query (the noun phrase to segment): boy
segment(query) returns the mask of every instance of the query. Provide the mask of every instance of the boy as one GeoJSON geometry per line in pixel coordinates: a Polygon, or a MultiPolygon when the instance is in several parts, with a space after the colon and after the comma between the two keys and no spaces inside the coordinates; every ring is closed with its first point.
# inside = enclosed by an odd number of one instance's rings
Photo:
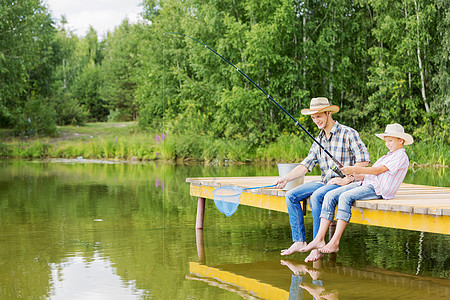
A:
{"type": "Polygon", "coordinates": [[[322,208],[320,227],[317,235],[314,240],[299,252],[305,252],[313,249],[317,249],[322,253],[330,253],[339,251],[339,243],[346,226],[350,220],[351,216],[351,206],[355,200],[384,199],[393,199],[407,172],[409,164],[409,160],[403,146],[412,144],[413,140],[412,136],[406,133],[401,125],[396,123],[387,125],[384,133],[375,135],[378,137],[385,140],[385,144],[389,151],[386,155],[382,157],[371,167],[348,166],[341,169],[344,174],[352,174],[358,179],[363,179],[362,184],[357,182],[339,188],[328,192],[325,196],[322,208]],[[333,220],[336,205],[338,205],[338,210],[336,214],[337,224],[335,233],[328,244],[325,244],[325,236],[329,226],[333,220]]]}

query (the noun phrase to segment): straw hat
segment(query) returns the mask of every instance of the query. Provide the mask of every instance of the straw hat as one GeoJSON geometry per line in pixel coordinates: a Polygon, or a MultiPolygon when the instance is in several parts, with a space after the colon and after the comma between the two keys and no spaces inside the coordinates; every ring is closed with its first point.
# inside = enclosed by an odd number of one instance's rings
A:
{"type": "Polygon", "coordinates": [[[324,97],[319,97],[315,98],[312,98],[310,104],[310,108],[308,109],[303,109],[301,110],[301,114],[306,115],[311,115],[316,113],[330,111],[334,113],[338,112],[340,109],[339,107],[335,105],[331,105],[328,99],[324,97]]]}
{"type": "Polygon", "coordinates": [[[405,133],[404,130],[403,126],[397,123],[393,123],[395,124],[390,124],[386,126],[385,132],[381,134],[374,134],[378,137],[382,139],[387,136],[392,137],[396,137],[405,140],[405,145],[409,145],[413,143],[414,142],[413,137],[409,134],[405,133]]]}

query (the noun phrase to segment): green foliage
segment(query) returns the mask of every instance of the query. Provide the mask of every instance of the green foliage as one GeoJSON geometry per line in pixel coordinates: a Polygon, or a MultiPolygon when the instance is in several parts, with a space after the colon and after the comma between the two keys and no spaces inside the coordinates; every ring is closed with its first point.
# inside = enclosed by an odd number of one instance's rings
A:
{"type": "Polygon", "coordinates": [[[55,64],[53,58],[57,50],[52,43],[55,33],[49,13],[40,0],[33,0],[15,1],[8,0],[0,2],[0,120],[0,127],[11,127],[17,117],[17,113],[21,111],[31,94],[40,94],[46,98],[50,93],[52,74],[55,64]]]}
{"type": "Polygon", "coordinates": [[[136,86],[135,69],[140,67],[138,60],[138,49],[139,37],[136,32],[140,28],[136,25],[129,25],[128,20],[124,20],[122,24],[112,33],[108,34],[106,42],[105,55],[101,69],[103,80],[102,84],[99,88],[100,97],[108,103],[110,110],[115,115],[107,118],[115,121],[129,121],[136,118],[137,108],[134,98],[134,91],[136,86]]]}
{"type": "Polygon", "coordinates": [[[56,115],[52,105],[49,101],[38,96],[32,96],[24,105],[23,109],[18,108],[13,114],[14,116],[15,131],[19,134],[24,134],[29,136],[38,135],[54,135],[56,131],[56,115]]]}
{"type": "MultiPolygon", "coordinates": [[[[182,3],[171,1],[144,1],[145,14],[152,23],[151,28],[142,31],[146,50],[141,52],[145,82],[138,82],[136,96],[142,108],[139,118],[141,126],[161,124],[159,120],[164,119],[165,129],[176,134],[210,134],[221,139],[246,140],[249,146],[272,143],[280,131],[294,132],[295,128],[289,119],[264,97],[262,93],[226,63],[196,42],[178,35],[163,35],[164,32],[181,32],[194,37],[218,52],[238,67],[276,99],[289,112],[298,118],[300,109],[307,107],[311,96],[326,96],[342,108],[336,119],[359,130],[371,133],[384,129],[385,125],[394,122],[402,123],[408,131],[418,133],[417,139],[427,138],[422,126],[438,125],[432,136],[440,136],[448,117],[444,112],[448,106],[448,70],[444,61],[435,50],[436,45],[444,51],[448,48],[443,35],[449,23],[446,18],[440,23],[438,16],[448,17],[449,6],[440,0],[436,6],[433,1],[420,2],[374,1],[367,2],[342,0],[330,2],[248,1],[244,4],[217,2],[187,1],[182,3]],[[434,68],[440,64],[440,77],[434,77],[435,87],[430,86],[434,68]],[[419,56],[423,64],[418,63],[419,56]]],[[[315,128],[307,118],[302,124],[311,132],[315,128]]]]}
{"type": "MultiPolygon", "coordinates": [[[[197,42],[176,33],[188,34],[216,51],[247,75],[270,95],[312,133],[318,134],[311,119],[300,114],[301,109],[308,107],[311,97],[325,96],[342,108],[335,118],[340,122],[368,135],[383,130],[387,123],[399,122],[418,140],[448,148],[450,81],[448,66],[450,54],[450,1],[439,0],[301,1],[276,0],[222,1],[206,1],[144,0],[142,4],[144,22],[131,24],[126,20],[100,41],[92,26],[85,36],[79,37],[69,30],[64,19],[56,26],[41,0],[19,1],[3,1],[0,13],[0,128],[10,128],[15,125],[22,135],[38,132],[51,132],[52,123],[80,125],[88,121],[112,121],[137,120],[141,128],[176,136],[188,144],[182,146],[174,139],[169,150],[172,157],[234,158],[247,159],[247,153],[256,154],[264,160],[274,156],[278,143],[288,146],[284,136],[297,135],[294,123],[252,83],[219,57],[197,42]],[[47,114],[48,126],[41,121],[37,122],[43,128],[31,127],[27,123],[32,98],[46,99],[39,109],[47,114]],[[191,142],[204,139],[201,149],[191,142]],[[243,150],[246,155],[238,155],[230,148],[243,150]],[[54,109],[57,118],[49,116],[54,109]]],[[[301,156],[291,149],[279,154],[280,159],[287,159],[287,155],[301,156]]],[[[132,151],[143,153],[139,147],[132,151]]]]}
{"type": "Polygon", "coordinates": [[[100,97],[99,89],[102,84],[103,83],[99,73],[100,71],[96,65],[88,64],[84,68],[77,78],[76,76],[72,90],[73,96],[76,101],[81,104],[85,106],[89,113],[91,119],[97,121],[106,121],[109,112],[107,108],[107,103],[100,97]]]}

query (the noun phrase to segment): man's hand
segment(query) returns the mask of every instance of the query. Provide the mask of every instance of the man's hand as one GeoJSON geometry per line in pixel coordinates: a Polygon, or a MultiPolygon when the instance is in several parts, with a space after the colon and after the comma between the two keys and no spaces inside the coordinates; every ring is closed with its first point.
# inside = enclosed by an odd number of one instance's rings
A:
{"type": "Polygon", "coordinates": [[[344,186],[352,182],[353,182],[353,178],[348,176],[343,178],[337,177],[335,177],[330,180],[329,180],[327,184],[335,184],[340,186],[344,186]]]}
{"type": "Polygon", "coordinates": [[[285,177],[281,177],[277,179],[273,184],[274,184],[278,185],[275,187],[278,189],[283,189],[286,185],[288,182],[285,177]]]}

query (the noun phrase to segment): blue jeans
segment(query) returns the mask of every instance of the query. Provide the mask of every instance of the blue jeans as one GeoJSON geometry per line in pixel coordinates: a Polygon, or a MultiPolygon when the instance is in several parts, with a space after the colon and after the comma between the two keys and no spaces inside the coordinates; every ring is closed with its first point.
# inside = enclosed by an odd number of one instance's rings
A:
{"type": "Polygon", "coordinates": [[[351,208],[353,203],[358,200],[380,199],[383,197],[376,194],[373,185],[362,185],[359,181],[336,189],[325,195],[322,211],[319,217],[333,221],[336,206],[338,206],[338,210],[336,214],[336,219],[340,219],[344,221],[349,222],[351,218],[351,208]]]}
{"type": "Polygon", "coordinates": [[[339,188],[339,185],[331,184],[326,185],[320,181],[315,181],[306,183],[299,186],[288,191],[285,196],[286,200],[292,234],[292,238],[294,242],[306,242],[304,220],[302,206],[302,201],[304,201],[311,196],[310,200],[313,219],[313,238],[317,235],[318,230],[320,226],[320,214],[322,209],[322,205],[325,194],[330,191],[339,188]]]}
{"type": "Polygon", "coordinates": [[[289,300],[299,300],[303,299],[303,290],[304,289],[300,288],[300,284],[303,283],[304,278],[301,276],[292,275],[291,278],[291,284],[289,294],[289,300]]]}

